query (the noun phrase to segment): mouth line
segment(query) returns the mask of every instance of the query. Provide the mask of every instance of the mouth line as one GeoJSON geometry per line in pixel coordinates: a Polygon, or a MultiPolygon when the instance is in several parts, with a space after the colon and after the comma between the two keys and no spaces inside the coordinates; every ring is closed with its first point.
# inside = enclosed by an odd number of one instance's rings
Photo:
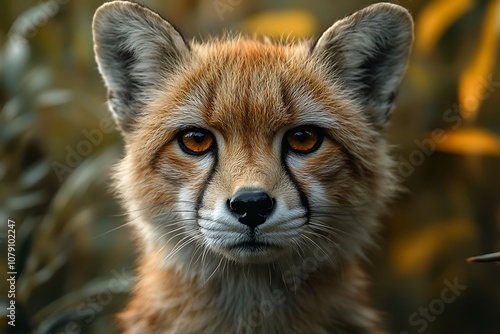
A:
{"type": "Polygon", "coordinates": [[[268,243],[260,242],[253,240],[247,240],[249,241],[244,241],[233,244],[228,247],[231,250],[240,248],[241,249],[245,249],[255,251],[260,251],[271,248],[276,248],[277,246],[268,243]]]}

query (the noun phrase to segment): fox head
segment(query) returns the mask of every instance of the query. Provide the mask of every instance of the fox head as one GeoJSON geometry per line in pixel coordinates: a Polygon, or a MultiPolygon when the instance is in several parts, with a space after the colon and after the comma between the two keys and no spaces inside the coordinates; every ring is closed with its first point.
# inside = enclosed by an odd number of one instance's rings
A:
{"type": "Polygon", "coordinates": [[[383,132],[392,109],[395,92],[405,71],[413,38],[412,19],[408,12],[400,6],[385,3],[375,4],[335,23],[315,41],[304,41],[290,44],[265,42],[241,37],[227,37],[202,43],[187,42],[174,27],[151,10],[131,2],[117,1],[103,5],[96,13],[93,24],[96,60],[109,92],[109,107],[125,140],[126,154],[115,170],[116,188],[124,202],[146,253],[161,254],[164,266],[172,263],[195,266],[196,262],[230,263],[237,265],[288,263],[322,252],[333,263],[362,255],[363,249],[372,242],[379,216],[396,188],[396,179],[383,132]]]}

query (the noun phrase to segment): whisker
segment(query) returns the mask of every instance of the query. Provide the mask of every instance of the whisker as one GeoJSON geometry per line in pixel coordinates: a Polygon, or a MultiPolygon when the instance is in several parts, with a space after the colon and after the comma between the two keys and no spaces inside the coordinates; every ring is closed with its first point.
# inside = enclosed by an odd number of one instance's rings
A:
{"type": "Polygon", "coordinates": [[[221,257],[221,261],[220,259],[219,263],[210,276],[206,279],[204,284],[208,283],[208,282],[213,275],[214,275],[219,268],[224,259],[225,258],[221,257]]]}
{"type": "Polygon", "coordinates": [[[172,252],[168,254],[168,255],[165,259],[165,261],[167,261],[171,258],[187,245],[196,239],[192,235],[188,235],[184,237],[179,241],[177,243],[172,250],[172,252]]]}
{"type": "Polygon", "coordinates": [[[111,214],[105,216],[112,217],[124,217],[128,216],[133,213],[142,213],[142,212],[146,213],[149,211],[156,209],[163,210],[167,209],[171,212],[180,213],[195,213],[194,207],[196,203],[193,201],[176,201],[160,203],[161,204],[155,204],[148,206],[141,207],[134,210],[127,209],[125,213],[111,214]],[[193,210],[186,209],[178,210],[170,207],[170,206],[180,204],[178,203],[184,204],[188,204],[193,206],[193,210]]]}
{"type": "Polygon", "coordinates": [[[339,233],[342,233],[349,236],[353,237],[354,236],[350,233],[344,230],[328,225],[324,222],[318,219],[312,219],[310,222],[310,227],[318,229],[316,230],[321,230],[325,232],[334,234],[339,237],[341,237],[339,233]]]}
{"type": "Polygon", "coordinates": [[[203,250],[201,257],[201,264],[205,272],[205,268],[207,264],[206,260],[206,256],[208,251],[208,247],[205,247],[203,250]]]}
{"type": "Polygon", "coordinates": [[[359,213],[355,212],[337,212],[317,211],[313,211],[315,212],[311,212],[311,217],[326,218],[333,218],[331,219],[340,218],[348,218],[356,216],[359,213]]]}
{"type": "Polygon", "coordinates": [[[131,224],[131,222],[127,222],[120,225],[102,233],[98,235],[93,237],[93,240],[97,239],[112,232],[114,232],[130,224],[131,224]]]}
{"type": "MultiPolygon", "coordinates": [[[[130,219],[125,223],[121,224],[121,225],[104,232],[94,237],[94,239],[96,239],[115,231],[120,229],[128,225],[132,225],[135,220],[140,218],[146,214],[147,213],[143,211],[144,215],[140,215],[130,219]]],[[[190,211],[175,211],[171,210],[171,211],[161,213],[154,216],[153,219],[156,219],[164,215],[169,215],[173,213],[193,213],[190,211]]],[[[107,216],[112,217],[117,217],[122,216],[124,217],[130,215],[127,213],[123,213],[125,214],[109,215],[107,216]]],[[[134,210],[130,212],[138,212],[142,210],[140,210],[134,210]]],[[[181,222],[182,220],[177,219],[177,222],[181,222]]],[[[161,227],[162,226],[158,226],[154,228],[156,229],[161,227]]],[[[172,221],[172,223],[176,223],[176,221],[172,221]]],[[[189,219],[183,219],[186,221],[189,219]]]]}
{"type": "Polygon", "coordinates": [[[331,239],[324,235],[320,233],[318,233],[314,231],[307,230],[304,232],[310,234],[319,238],[325,239],[327,241],[331,244],[335,244],[337,246],[339,245],[331,239]]]}
{"type": "MultiPolygon", "coordinates": [[[[193,255],[188,265],[188,272],[190,271],[191,267],[191,265],[196,265],[196,264],[200,258],[201,255],[200,250],[201,246],[202,248],[202,243],[196,243],[193,251],[193,255]],[[193,264],[193,260],[195,256],[195,254],[198,254],[197,258],[196,256],[196,260],[193,264]]],[[[203,238],[201,236],[197,239],[199,240],[203,240],[203,238]]]]}
{"type": "MultiPolygon", "coordinates": [[[[190,231],[185,231],[175,234],[168,239],[168,240],[164,243],[169,244],[171,240],[177,237],[180,237],[184,235],[188,235],[192,232],[190,231]]],[[[163,235],[162,235],[158,240],[165,236],[166,236],[171,233],[167,233],[163,235]]]]}
{"type": "Polygon", "coordinates": [[[326,258],[331,265],[334,266],[334,264],[331,259],[330,255],[319,245],[313,240],[307,236],[305,234],[304,237],[310,241],[312,243],[324,254],[326,258]]]}

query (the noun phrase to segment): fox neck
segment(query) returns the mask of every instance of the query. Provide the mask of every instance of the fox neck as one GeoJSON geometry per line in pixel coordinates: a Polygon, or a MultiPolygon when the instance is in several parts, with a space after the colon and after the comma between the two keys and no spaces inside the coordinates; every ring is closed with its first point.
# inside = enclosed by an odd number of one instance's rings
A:
{"type": "MultiPolygon", "coordinates": [[[[152,319],[162,319],[157,331],[169,329],[165,332],[200,333],[222,332],[235,333],[280,333],[286,328],[296,328],[296,333],[312,332],[317,333],[327,333],[333,331],[340,333],[376,333],[378,315],[368,306],[364,296],[366,288],[366,282],[356,260],[351,259],[335,266],[329,263],[306,264],[306,258],[301,265],[284,269],[267,265],[254,265],[244,266],[233,263],[227,263],[218,267],[206,266],[206,273],[186,274],[185,268],[178,268],[174,265],[165,267],[160,257],[157,255],[140,261],[138,285],[135,292],[136,296],[122,316],[124,322],[148,321],[148,317],[152,319]],[[141,319],[132,320],[131,315],[142,314],[141,319]]],[[[153,332],[154,328],[143,327],[153,332]]]]}

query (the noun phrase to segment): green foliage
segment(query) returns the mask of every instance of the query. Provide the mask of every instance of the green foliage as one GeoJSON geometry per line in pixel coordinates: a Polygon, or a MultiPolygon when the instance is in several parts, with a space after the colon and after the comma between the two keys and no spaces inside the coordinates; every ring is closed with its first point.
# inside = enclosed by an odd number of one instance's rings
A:
{"type": "MultiPolygon", "coordinates": [[[[131,255],[125,244],[109,244],[103,234],[121,224],[122,219],[116,206],[107,192],[109,166],[117,157],[118,147],[115,139],[101,128],[102,119],[90,114],[83,130],[71,117],[71,107],[83,102],[79,92],[72,87],[53,88],[53,76],[57,73],[49,65],[35,62],[29,37],[38,29],[36,17],[47,14],[47,3],[42,3],[25,12],[14,22],[3,44],[0,55],[1,110],[0,117],[0,219],[5,222],[10,219],[16,222],[15,264],[16,268],[16,328],[8,327],[3,315],[0,328],[21,333],[48,333],[67,330],[110,331],[110,321],[100,323],[94,320],[114,312],[121,306],[130,286],[129,268],[131,255]],[[100,132],[101,139],[88,145],[89,141],[83,134],[95,129],[100,132]],[[81,161],[73,165],[68,164],[68,152],[65,148],[78,152],[81,161]],[[71,131],[48,133],[54,129],[53,124],[62,124],[71,131]],[[56,173],[55,162],[65,167],[64,173],[56,173]]],[[[7,273],[7,252],[1,250],[1,273],[7,273]]],[[[2,245],[7,233],[7,224],[1,223],[2,245]]],[[[1,280],[2,291],[7,291],[6,279],[1,280]]],[[[1,314],[6,315],[6,308],[2,306],[1,314]]]]}

